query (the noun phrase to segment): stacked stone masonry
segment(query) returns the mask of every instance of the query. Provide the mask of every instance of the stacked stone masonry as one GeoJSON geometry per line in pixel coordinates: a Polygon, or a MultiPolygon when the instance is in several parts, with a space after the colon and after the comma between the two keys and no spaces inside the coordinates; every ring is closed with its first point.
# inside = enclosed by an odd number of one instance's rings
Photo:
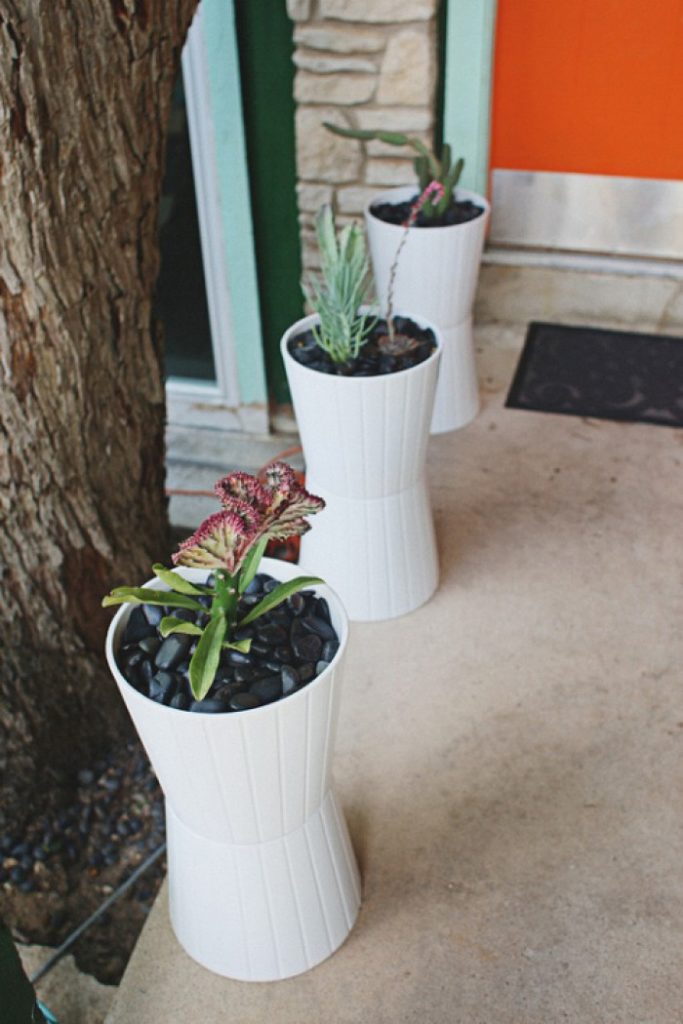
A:
{"type": "Polygon", "coordinates": [[[384,188],[413,183],[412,152],[377,142],[363,143],[333,135],[322,126],[324,121],[348,127],[406,132],[432,143],[437,59],[436,0],[287,0],[288,13],[294,23],[297,174],[298,205],[304,271],[319,267],[314,231],[315,213],[324,202],[333,202],[339,224],[362,220],[363,210],[369,199],[384,188]]]}

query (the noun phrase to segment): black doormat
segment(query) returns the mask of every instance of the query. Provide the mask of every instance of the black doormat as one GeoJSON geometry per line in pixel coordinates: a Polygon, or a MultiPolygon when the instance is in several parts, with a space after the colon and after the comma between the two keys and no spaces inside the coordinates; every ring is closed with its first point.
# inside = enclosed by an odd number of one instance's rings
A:
{"type": "Polygon", "coordinates": [[[671,426],[683,426],[683,338],[534,322],[529,325],[525,345],[506,402],[507,407],[606,419],[636,421],[671,426]]]}

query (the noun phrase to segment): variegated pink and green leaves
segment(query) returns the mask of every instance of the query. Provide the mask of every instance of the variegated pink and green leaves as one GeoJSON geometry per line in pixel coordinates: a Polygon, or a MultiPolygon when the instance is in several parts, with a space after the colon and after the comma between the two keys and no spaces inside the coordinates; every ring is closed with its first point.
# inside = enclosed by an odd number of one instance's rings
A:
{"type": "Polygon", "coordinates": [[[205,520],[191,537],[181,543],[173,558],[173,564],[212,571],[214,584],[193,583],[161,565],[152,566],[156,576],[171,590],[156,590],[145,587],[118,587],[102,600],[105,607],[125,603],[156,605],[205,613],[207,596],[211,599],[208,623],[203,626],[169,614],[162,619],[159,628],[163,637],[177,632],[195,635],[199,638],[190,662],[190,682],[195,699],[202,700],[208,693],[218,668],[222,649],[226,647],[249,652],[250,639],[234,640],[233,634],[305,587],[324,582],[317,577],[301,576],[279,585],[238,621],[238,602],[256,574],[269,540],[301,535],[311,528],[305,518],[325,508],[323,499],[310,494],[298,482],[292,469],[279,461],[268,466],[265,484],[249,474],[235,472],[218,481],[214,488],[223,508],[205,520]]]}
{"type": "Polygon", "coordinates": [[[239,571],[247,560],[258,562],[269,540],[273,538],[281,539],[306,532],[310,527],[304,517],[324,509],[324,501],[308,493],[297,481],[293,470],[284,463],[274,463],[267,469],[267,482],[264,486],[254,477],[237,471],[217,482],[214,489],[222,504],[222,510],[209,517],[192,536],[181,544],[179,550],[173,557],[174,564],[200,568],[225,569],[231,576],[239,571]]]}

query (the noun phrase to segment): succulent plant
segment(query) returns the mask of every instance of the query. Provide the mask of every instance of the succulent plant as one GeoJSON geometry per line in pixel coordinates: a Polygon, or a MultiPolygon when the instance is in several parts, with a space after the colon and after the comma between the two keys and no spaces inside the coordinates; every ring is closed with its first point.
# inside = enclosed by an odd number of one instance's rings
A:
{"type": "Polygon", "coordinates": [[[175,565],[206,569],[212,572],[211,583],[194,583],[160,564],[153,565],[153,572],[170,590],[125,586],[116,588],[101,601],[104,607],[126,603],[152,605],[190,610],[200,614],[208,611],[209,621],[203,626],[172,615],[161,618],[159,630],[163,638],[175,632],[189,634],[199,638],[189,665],[190,682],[195,699],[202,700],[211,688],[223,648],[232,648],[248,654],[251,639],[235,639],[235,632],[271,610],[298,590],[324,582],[317,577],[302,576],[280,584],[238,620],[238,602],[256,574],[268,541],[305,533],[310,527],[305,518],[325,508],[324,500],[309,493],[298,483],[292,468],[278,461],[268,466],[265,485],[249,474],[234,472],[218,481],[214,489],[223,507],[204,521],[191,537],[182,542],[172,558],[175,565]]]}
{"type": "Polygon", "coordinates": [[[369,289],[369,263],[363,231],[357,224],[348,225],[337,232],[332,207],[328,203],[320,208],[316,218],[316,232],[321,259],[322,278],[312,277],[304,287],[305,298],[321,320],[319,326],[312,329],[317,344],[339,365],[349,364],[356,358],[375,322],[375,317],[358,313],[369,289]]]}
{"type": "Polygon", "coordinates": [[[451,145],[444,143],[439,157],[419,139],[402,133],[373,130],[346,128],[323,121],[324,126],[336,135],[363,141],[379,141],[396,146],[409,146],[418,153],[413,162],[421,193],[425,190],[432,181],[437,180],[443,187],[443,196],[423,205],[422,212],[427,219],[439,218],[450,206],[453,194],[462,173],[464,162],[463,157],[452,163],[451,145]]]}

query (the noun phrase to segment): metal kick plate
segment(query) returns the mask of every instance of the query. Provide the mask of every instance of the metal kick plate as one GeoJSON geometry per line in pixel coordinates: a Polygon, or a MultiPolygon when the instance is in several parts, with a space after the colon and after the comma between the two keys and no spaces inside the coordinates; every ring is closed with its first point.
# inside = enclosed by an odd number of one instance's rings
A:
{"type": "Polygon", "coordinates": [[[580,174],[494,170],[492,174],[492,208],[490,244],[683,260],[683,182],[580,174]]]}

